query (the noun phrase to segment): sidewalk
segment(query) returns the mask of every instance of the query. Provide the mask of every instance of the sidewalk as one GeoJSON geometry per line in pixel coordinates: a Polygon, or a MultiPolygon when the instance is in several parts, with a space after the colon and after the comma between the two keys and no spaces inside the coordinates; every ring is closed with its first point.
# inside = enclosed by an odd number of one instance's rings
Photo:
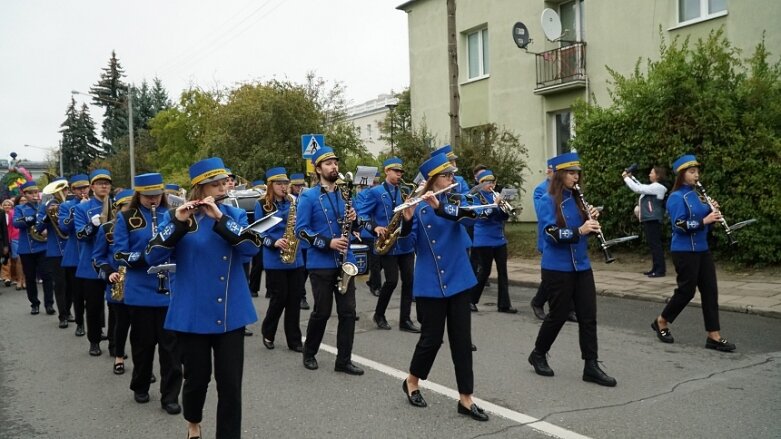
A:
{"type": "MultiPolygon", "coordinates": [[[[719,305],[722,310],[753,314],[777,318],[781,318],[781,278],[758,275],[748,273],[728,273],[717,269],[719,292],[719,305]]],[[[601,261],[592,261],[597,293],[604,296],[623,297],[664,303],[671,297],[676,286],[674,267],[668,260],[668,276],[661,278],[649,278],[642,274],[643,266],[636,264],[622,264],[619,260],[612,264],[606,264],[601,261]]],[[[508,276],[510,284],[534,288],[538,287],[540,280],[540,266],[539,259],[530,259],[510,258],[508,262],[508,276]]],[[[697,293],[691,303],[700,306],[700,297],[697,293]]],[[[496,271],[494,266],[491,276],[491,281],[496,283],[496,271]]]]}

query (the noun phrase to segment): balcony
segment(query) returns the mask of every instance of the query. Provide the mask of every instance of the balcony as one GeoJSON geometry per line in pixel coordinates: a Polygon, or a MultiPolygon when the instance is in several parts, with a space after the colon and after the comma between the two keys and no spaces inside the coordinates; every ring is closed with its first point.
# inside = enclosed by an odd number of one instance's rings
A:
{"type": "Polygon", "coordinates": [[[586,42],[574,42],[570,45],[536,54],[536,79],[537,83],[534,93],[540,95],[556,93],[561,91],[586,87],[586,42]]]}

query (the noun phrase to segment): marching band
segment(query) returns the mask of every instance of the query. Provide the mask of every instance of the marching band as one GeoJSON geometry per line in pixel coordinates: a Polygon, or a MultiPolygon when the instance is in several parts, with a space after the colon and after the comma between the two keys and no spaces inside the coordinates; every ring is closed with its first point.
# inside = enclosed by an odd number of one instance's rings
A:
{"type": "MultiPolygon", "coordinates": [[[[399,330],[420,334],[402,388],[411,406],[427,407],[419,382],[428,378],[447,331],[459,396],[456,412],[484,422],[490,416],[473,401],[474,383],[471,315],[481,297],[494,261],[498,271],[498,312],[515,313],[508,290],[505,224],[516,211],[495,189],[497,178],[485,165],[475,169],[476,185],[471,189],[457,173],[456,156],[449,144],[433,152],[420,166],[421,184],[406,184],[403,160],[393,156],[383,162],[384,180],[356,195],[350,173],[341,175],[339,158],[331,147],[323,146],[311,157],[316,184],[306,189],[304,174],[288,174],[284,167],[268,168],[264,180],[252,183],[254,209],[226,203],[235,193],[236,177],[217,156],[198,161],[188,168],[191,186],[187,200],[179,186],[165,183],[160,173],[135,175],[133,189],[120,191],[111,199],[111,171],[100,169],[46,185],[41,203],[35,181],[20,186],[28,202],[15,207],[12,224],[19,229],[19,246],[32,314],[40,313],[36,277],[43,279],[45,313],[58,315],[60,329],[75,321],[77,337],[87,334],[91,356],[101,356],[100,342],[107,338],[115,375],[125,373],[125,345],[129,330],[133,369],[130,384],[136,403],[148,403],[155,351],[157,346],[162,409],[171,414],[184,413],[189,438],[200,438],[205,398],[212,375],[217,383],[216,437],[237,438],[241,436],[243,367],[246,327],[259,319],[252,299],[260,287],[260,271],[264,269],[270,302],[261,326],[262,345],[274,350],[280,317],[288,349],[300,353],[305,369],[318,370],[317,356],[335,302],[337,318],[335,371],[360,376],[365,371],[352,361],[356,316],[355,275],[366,266],[353,240],[366,235],[384,273],[372,319],[378,330],[392,329],[385,312],[400,282],[399,330]],[[309,309],[305,286],[308,277],[314,300],[303,340],[299,323],[301,309],[309,309]],[[108,336],[103,335],[105,300],[108,304],[108,336]],[[246,265],[252,259],[252,276],[246,265]]],[[[576,152],[549,158],[547,177],[534,191],[542,281],[531,308],[542,323],[528,361],[539,376],[555,375],[546,358],[566,321],[577,321],[584,380],[612,388],[618,382],[598,366],[596,294],[587,241],[594,235],[611,263],[599,220],[599,210],[585,202],[581,188],[583,168],[576,152]]],[[[688,154],[672,165],[678,178],[667,203],[673,231],[672,254],[679,281],[673,297],[651,326],[661,342],[673,343],[669,326],[700,288],[708,349],[735,351],[735,345],[720,337],[715,271],[706,238],[709,225],[722,220],[716,201],[698,195],[700,163],[688,154]]]]}

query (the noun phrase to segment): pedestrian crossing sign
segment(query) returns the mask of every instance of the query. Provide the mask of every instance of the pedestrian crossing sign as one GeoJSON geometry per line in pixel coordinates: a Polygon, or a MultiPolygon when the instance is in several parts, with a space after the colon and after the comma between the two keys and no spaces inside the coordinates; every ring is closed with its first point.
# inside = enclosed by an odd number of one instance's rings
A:
{"type": "Polygon", "coordinates": [[[324,139],[324,135],[320,134],[307,134],[301,136],[302,154],[303,159],[311,159],[318,150],[325,145],[324,139]]]}

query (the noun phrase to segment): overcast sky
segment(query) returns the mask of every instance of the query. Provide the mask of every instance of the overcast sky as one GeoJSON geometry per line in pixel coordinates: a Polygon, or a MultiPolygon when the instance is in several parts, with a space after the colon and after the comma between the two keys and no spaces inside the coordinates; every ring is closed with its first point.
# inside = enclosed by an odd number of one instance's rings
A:
{"type": "MultiPolygon", "coordinates": [[[[114,49],[130,82],[137,83],[159,76],[173,101],[177,101],[180,91],[194,85],[209,89],[255,79],[286,78],[300,83],[310,69],[328,81],[341,81],[347,87],[347,97],[356,104],[392,90],[399,91],[408,85],[409,79],[406,14],[395,9],[402,0],[137,0],[127,1],[91,0],[22,0],[1,2],[0,11],[0,158],[7,159],[12,151],[29,160],[44,160],[48,152],[22,146],[26,144],[55,148],[60,137],[59,130],[73,90],[86,91],[97,81],[114,49]]],[[[103,117],[97,107],[91,107],[91,113],[98,127],[103,117]]],[[[89,102],[89,98],[76,96],[77,102],[89,102]]]]}

